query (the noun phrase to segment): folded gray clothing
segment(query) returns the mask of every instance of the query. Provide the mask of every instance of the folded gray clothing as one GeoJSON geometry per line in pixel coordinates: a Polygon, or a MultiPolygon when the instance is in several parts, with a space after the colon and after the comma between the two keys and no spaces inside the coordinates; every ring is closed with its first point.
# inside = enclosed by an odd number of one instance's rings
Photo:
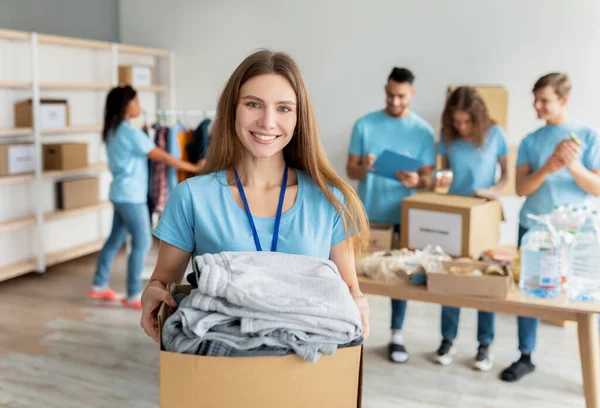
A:
{"type": "Polygon", "coordinates": [[[362,325],[357,307],[346,285],[333,262],[318,258],[269,252],[225,253],[195,257],[193,264],[199,285],[183,300],[175,314],[167,320],[163,329],[163,343],[168,351],[197,354],[202,341],[207,340],[223,342],[241,350],[248,350],[265,346],[291,349],[306,360],[316,362],[322,353],[332,354],[339,345],[353,342],[362,337],[362,325]]]}
{"type": "Polygon", "coordinates": [[[220,357],[254,357],[277,356],[285,356],[293,353],[293,350],[283,348],[263,346],[259,348],[248,350],[239,350],[225,343],[218,341],[207,340],[202,342],[198,351],[197,355],[220,357]]]}

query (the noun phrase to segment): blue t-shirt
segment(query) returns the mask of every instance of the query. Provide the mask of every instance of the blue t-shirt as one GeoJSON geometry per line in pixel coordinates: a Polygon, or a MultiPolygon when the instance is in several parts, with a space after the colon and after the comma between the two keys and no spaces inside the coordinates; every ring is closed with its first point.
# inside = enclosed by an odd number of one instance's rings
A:
{"type": "Polygon", "coordinates": [[[471,195],[477,190],[492,187],[495,183],[496,170],[499,158],[507,156],[508,150],[503,129],[499,125],[495,125],[490,128],[485,136],[483,144],[478,147],[474,147],[471,141],[455,140],[449,144],[442,139],[438,146],[438,154],[448,158],[450,168],[453,172],[453,180],[449,190],[449,194],[464,195],[471,195]]]}
{"type": "Polygon", "coordinates": [[[142,204],[147,202],[148,186],[148,161],[147,154],[156,146],[142,130],[134,127],[128,121],[123,121],[114,132],[110,131],[106,147],[109,168],[113,177],[110,188],[109,198],[113,202],[142,204]]]}
{"type": "MultiPolygon", "coordinates": [[[[434,133],[432,127],[423,119],[412,111],[406,118],[392,118],[383,111],[377,111],[360,118],[356,123],[354,127],[349,150],[349,154],[354,155],[365,156],[370,153],[377,157],[385,150],[389,150],[420,160],[427,166],[435,166],[435,152],[434,133]]],[[[416,189],[408,189],[399,181],[380,176],[373,173],[368,173],[365,179],[360,181],[358,191],[359,196],[363,203],[370,221],[399,224],[401,217],[401,203],[404,198],[416,193],[416,189]]]]}
{"type": "MultiPolygon", "coordinates": [[[[159,223],[153,233],[156,237],[195,256],[207,253],[218,253],[222,251],[257,251],[246,212],[236,204],[226,178],[225,171],[190,178],[176,186],[169,195],[168,201],[159,223]]],[[[298,180],[298,188],[296,200],[291,208],[282,214],[278,241],[277,252],[310,256],[329,259],[331,246],[346,240],[346,235],[341,218],[321,190],[307,174],[297,170],[298,180]]],[[[274,229],[275,217],[253,217],[263,250],[270,251],[274,229]]],[[[344,203],[343,194],[336,188],[331,187],[334,195],[344,203]]]]}
{"type": "MultiPolygon", "coordinates": [[[[585,167],[590,170],[600,170],[600,139],[596,130],[584,125],[574,122],[562,125],[547,125],[526,136],[522,141],[518,149],[517,167],[529,162],[532,173],[542,167],[553,153],[557,144],[568,137],[569,133],[574,132],[582,142],[580,160],[585,167]]],[[[536,222],[528,218],[526,214],[546,214],[551,212],[554,206],[573,204],[583,204],[593,199],[593,195],[586,192],[577,185],[568,168],[564,167],[557,172],[548,175],[544,182],[536,192],[527,197],[520,214],[520,224],[526,228],[532,228],[536,222]]]]}

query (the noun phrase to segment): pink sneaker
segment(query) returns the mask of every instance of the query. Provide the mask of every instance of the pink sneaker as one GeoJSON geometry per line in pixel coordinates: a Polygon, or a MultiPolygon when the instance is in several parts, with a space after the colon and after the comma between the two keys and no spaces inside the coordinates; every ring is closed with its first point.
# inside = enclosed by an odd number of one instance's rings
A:
{"type": "Polygon", "coordinates": [[[94,298],[92,299],[97,299],[109,301],[116,301],[120,299],[119,295],[111,289],[109,288],[102,291],[98,291],[93,289],[88,293],[89,297],[94,298]]]}
{"type": "Polygon", "coordinates": [[[125,308],[130,308],[142,311],[142,305],[140,300],[132,301],[128,301],[127,299],[123,299],[122,302],[122,306],[127,307],[125,308]]]}

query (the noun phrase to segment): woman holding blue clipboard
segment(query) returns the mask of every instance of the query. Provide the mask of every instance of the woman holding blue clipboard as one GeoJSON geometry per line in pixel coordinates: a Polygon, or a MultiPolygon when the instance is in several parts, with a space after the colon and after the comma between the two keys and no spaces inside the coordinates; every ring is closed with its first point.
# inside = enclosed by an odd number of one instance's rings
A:
{"type": "MultiPolygon", "coordinates": [[[[490,117],[484,101],[473,87],[458,87],[448,98],[442,116],[442,137],[438,149],[438,154],[441,158],[443,168],[450,168],[453,172],[453,179],[449,189],[449,194],[495,196],[503,189],[507,181],[507,157],[508,151],[504,131],[490,117]],[[496,182],[496,172],[498,164],[501,170],[501,177],[496,182]]],[[[493,367],[493,357],[488,350],[494,339],[495,313],[478,311],[478,330],[477,337],[479,344],[473,367],[478,370],[487,371],[493,367]]],[[[452,364],[454,352],[453,343],[457,335],[460,309],[443,306],[441,317],[442,342],[434,356],[434,360],[440,364],[447,365],[452,364]]]]}

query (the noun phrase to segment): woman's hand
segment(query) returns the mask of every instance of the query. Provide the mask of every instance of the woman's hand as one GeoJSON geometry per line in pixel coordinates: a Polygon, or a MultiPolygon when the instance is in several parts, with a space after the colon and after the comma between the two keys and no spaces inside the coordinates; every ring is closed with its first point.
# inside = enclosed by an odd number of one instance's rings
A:
{"type": "Polygon", "coordinates": [[[155,286],[148,286],[143,293],[141,301],[142,305],[141,327],[142,327],[147,335],[153,338],[155,342],[159,343],[158,323],[158,319],[157,315],[161,305],[163,302],[173,307],[177,307],[175,300],[169,292],[163,288],[155,286]]]}
{"type": "Polygon", "coordinates": [[[369,314],[370,310],[369,305],[367,299],[364,295],[360,295],[356,296],[352,296],[359,310],[361,318],[363,329],[363,341],[366,341],[370,334],[369,321],[369,314]]]}

